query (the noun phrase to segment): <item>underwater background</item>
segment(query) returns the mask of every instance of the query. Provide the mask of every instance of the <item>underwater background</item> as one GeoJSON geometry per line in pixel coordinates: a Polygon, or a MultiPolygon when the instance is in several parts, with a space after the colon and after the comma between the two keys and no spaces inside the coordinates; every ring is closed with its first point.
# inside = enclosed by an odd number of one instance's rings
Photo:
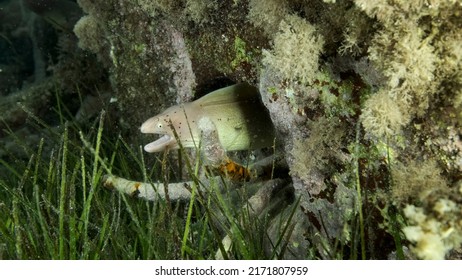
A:
{"type": "MultiPolygon", "coordinates": [[[[461,259],[462,234],[462,0],[452,0],[140,0],[0,0],[0,259],[418,259],[461,259]],[[173,105],[191,101],[221,87],[244,82],[257,88],[276,132],[274,149],[230,153],[241,161],[274,153],[282,155],[281,172],[271,173],[288,191],[259,215],[252,215],[220,198],[192,203],[149,202],[103,189],[102,182],[105,174],[114,174],[131,180],[177,182],[196,175],[192,169],[182,168],[189,151],[169,155],[144,153],[141,148],[151,138],[140,133],[140,123],[173,105]],[[233,246],[223,246],[226,235],[233,246]]],[[[244,190],[237,190],[243,206],[248,198],[244,190]]],[[[263,178],[252,185],[257,189],[265,184],[268,178],[263,178]]]]}

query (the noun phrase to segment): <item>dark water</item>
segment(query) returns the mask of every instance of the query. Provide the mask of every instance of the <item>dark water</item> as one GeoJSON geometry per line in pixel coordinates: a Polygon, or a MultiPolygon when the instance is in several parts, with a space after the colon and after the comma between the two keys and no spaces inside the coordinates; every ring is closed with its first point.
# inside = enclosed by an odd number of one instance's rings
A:
{"type": "Polygon", "coordinates": [[[53,73],[52,68],[58,61],[59,47],[58,38],[64,34],[72,35],[72,27],[81,14],[81,10],[74,1],[68,0],[0,0],[0,96],[5,96],[22,89],[26,86],[39,82],[53,73]]]}

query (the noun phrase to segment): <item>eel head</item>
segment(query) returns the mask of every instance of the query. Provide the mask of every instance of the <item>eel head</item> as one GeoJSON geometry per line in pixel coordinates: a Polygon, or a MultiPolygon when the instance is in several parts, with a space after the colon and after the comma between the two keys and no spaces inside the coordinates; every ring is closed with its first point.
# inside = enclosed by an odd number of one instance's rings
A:
{"type": "Polygon", "coordinates": [[[144,150],[149,153],[160,152],[169,149],[178,149],[180,146],[175,136],[175,132],[183,147],[194,147],[194,136],[191,136],[190,127],[188,123],[188,119],[186,117],[186,113],[189,109],[190,105],[186,104],[181,105],[177,105],[169,108],[160,114],[150,118],[143,123],[140,128],[142,133],[158,134],[162,136],[159,139],[144,146],[144,150]]]}

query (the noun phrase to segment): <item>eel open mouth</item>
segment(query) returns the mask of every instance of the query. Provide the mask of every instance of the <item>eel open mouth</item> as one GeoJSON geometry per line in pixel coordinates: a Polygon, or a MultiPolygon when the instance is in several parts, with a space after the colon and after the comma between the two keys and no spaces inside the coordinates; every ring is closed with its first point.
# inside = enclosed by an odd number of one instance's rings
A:
{"type": "Polygon", "coordinates": [[[172,146],[176,142],[175,138],[169,135],[163,135],[158,139],[144,146],[144,150],[147,152],[151,153],[158,152],[162,151],[172,146]]]}
{"type": "Polygon", "coordinates": [[[140,129],[141,133],[150,134],[155,134],[160,135],[160,138],[144,146],[144,150],[149,153],[160,152],[166,149],[171,148],[176,145],[176,139],[171,135],[169,135],[168,131],[158,129],[158,125],[159,119],[157,118],[151,118],[142,124],[140,129]]]}

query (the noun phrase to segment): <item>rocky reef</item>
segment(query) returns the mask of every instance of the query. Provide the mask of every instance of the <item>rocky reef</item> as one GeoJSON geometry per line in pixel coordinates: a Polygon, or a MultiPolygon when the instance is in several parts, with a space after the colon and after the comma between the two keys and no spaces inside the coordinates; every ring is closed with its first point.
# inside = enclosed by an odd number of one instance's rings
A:
{"type": "MultiPolygon", "coordinates": [[[[66,87],[68,78],[77,80],[84,96],[103,96],[114,101],[107,110],[117,112],[112,133],[126,135],[135,149],[146,141],[138,130],[143,121],[175,104],[193,100],[210,91],[234,83],[246,82],[258,88],[277,132],[277,149],[284,157],[299,205],[292,221],[291,234],[287,234],[288,248],[283,258],[365,258],[369,259],[406,258],[436,259],[459,258],[462,241],[462,26],[460,1],[444,0],[419,1],[315,0],[229,0],[225,1],[207,0],[108,0],[104,1],[76,0],[83,13],[71,32],[59,31],[59,42],[67,42],[61,50],[76,50],[58,55],[51,79],[57,79],[60,89],[67,90],[66,101],[76,97],[78,87],[66,87]]],[[[275,225],[268,236],[275,239],[279,233],[275,225]]],[[[19,85],[12,81],[10,88],[19,85]]],[[[50,12],[43,17],[54,17],[50,12]]]]}

